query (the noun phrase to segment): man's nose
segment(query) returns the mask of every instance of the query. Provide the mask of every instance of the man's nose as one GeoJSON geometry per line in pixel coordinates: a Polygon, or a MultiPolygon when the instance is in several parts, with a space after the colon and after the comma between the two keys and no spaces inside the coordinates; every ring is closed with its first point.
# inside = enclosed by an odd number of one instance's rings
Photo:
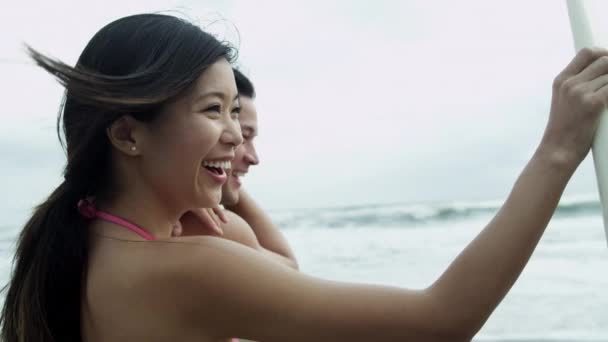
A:
{"type": "Polygon", "coordinates": [[[258,165],[259,163],[259,158],[257,154],[257,152],[254,146],[252,145],[249,149],[248,147],[247,152],[245,156],[246,162],[251,165],[258,165]]]}

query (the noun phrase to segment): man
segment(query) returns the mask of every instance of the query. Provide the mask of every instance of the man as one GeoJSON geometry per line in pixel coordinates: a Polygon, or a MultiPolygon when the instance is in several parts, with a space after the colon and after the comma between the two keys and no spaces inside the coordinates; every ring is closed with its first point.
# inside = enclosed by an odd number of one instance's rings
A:
{"type": "Polygon", "coordinates": [[[286,240],[279,230],[272,222],[270,218],[242,188],[242,179],[248,172],[250,167],[259,164],[259,159],[254,144],[254,140],[258,133],[257,112],[254,104],[255,94],[254,86],[248,78],[237,69],[233,69],[238,92],[241,109],[239,120],[244,142],[235,149],[235,157],[232,163],[232,169],[228,170],[228,178],[222,189],[222,203],[226,210],[206,210],[195,213],[189,213],[181,219],[183,230],[175,235],[191,235],[204,234],[219,235],[226,239],[246,245],[259,251],[270,258],[288,266],[297,269],[298,265],[294,255],[286,240]],[[206,228],[206,233],[200,230],[206,228]],[[217,215],[219,220],[213,217],[217,215]]]}

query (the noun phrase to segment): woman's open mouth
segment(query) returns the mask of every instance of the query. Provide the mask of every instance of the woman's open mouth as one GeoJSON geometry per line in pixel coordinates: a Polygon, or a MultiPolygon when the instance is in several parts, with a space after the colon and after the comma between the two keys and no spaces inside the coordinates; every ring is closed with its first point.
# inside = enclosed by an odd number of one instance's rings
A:
{"type": "Polygon", "coordinates": [[[231,168],[231,161],[203,161],[202,166],[211,177],[220,184],[224,184],[227,179],[227,174],[226,170],[231,168]]]}

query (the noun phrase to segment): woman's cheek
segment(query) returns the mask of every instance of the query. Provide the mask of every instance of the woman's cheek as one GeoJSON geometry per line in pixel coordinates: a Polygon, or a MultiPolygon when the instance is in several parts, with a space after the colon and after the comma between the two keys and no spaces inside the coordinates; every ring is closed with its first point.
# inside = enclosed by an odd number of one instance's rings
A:
{"type": "Polygon", "coordinates": [[[207,151],[211,150],[216,145],[220,142],[220,140],[222,129],[221,122],[218,120],[204,120],[199,122],[198,121],[198,125],[194,127],[195,135],[194,139],[200,148],[205,146],[207,151]]]}

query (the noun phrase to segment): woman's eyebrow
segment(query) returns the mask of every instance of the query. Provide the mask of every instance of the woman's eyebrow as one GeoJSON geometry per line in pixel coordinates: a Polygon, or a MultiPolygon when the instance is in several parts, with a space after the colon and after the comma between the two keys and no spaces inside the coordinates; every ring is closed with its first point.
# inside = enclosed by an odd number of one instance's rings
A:
{"type": "MultiPolygon", "coordinates": [[[[208,97],[218,97],[223,100],[227,99],[227,95],[223,92],[219,91],[211,91],[209,92],[203,93],[198,96],[195,100],[195,104],[196,103],[208,97]]],[[[239,97],[238,92],[233,99],[233,101],[235,101],[239,99],[239,97]]]]}

